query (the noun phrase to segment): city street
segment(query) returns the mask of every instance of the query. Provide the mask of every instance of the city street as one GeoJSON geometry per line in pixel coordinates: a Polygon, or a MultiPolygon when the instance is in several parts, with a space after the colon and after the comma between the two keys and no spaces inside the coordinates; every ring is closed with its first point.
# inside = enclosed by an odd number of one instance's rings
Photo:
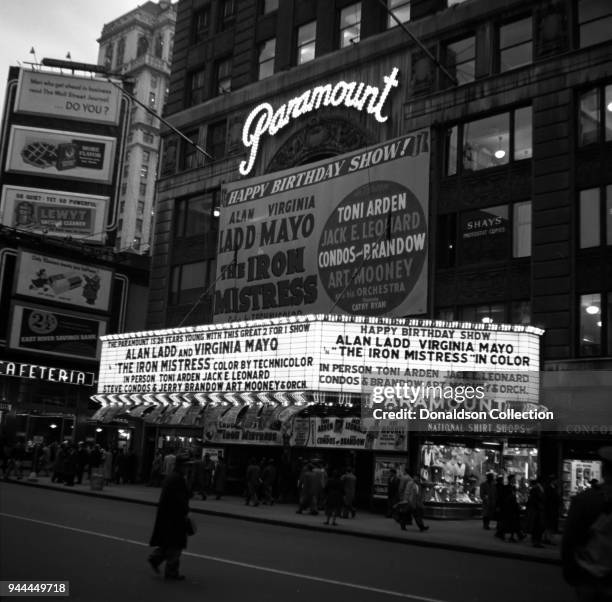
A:
{"type": "Polygon", "coordinates": [[[390,543],[196,514],[198,529],[183,557],[181,570],[188,578],[183,582],[167,582],[153,573],[146,561],[155,508],[145,505],[79,496],[2,482],[0,490],[0,579],[5,580],[69,580],[70,599],[83,601],[182,600],[238,601],[246,598],[258,601],[313,600],[343,600],[376,602],[396,599],[448,602],[489,601],[493,596],[497,602],[561,602],[573,600],[573,592],[562,582],[559,567],[538,563],[390,543]]]}

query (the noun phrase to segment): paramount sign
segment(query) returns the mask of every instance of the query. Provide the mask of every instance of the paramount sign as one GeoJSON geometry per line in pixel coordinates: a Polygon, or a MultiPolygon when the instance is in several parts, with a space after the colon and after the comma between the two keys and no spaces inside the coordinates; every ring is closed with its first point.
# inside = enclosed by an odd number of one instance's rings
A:
{"type": "Polygon", "coordinates": [[[381,113],[391,89],[400,85],[397,76],[399,72],[398,68],[394,68],[390,74],[383,77],[384,85],[382,90],[378,87],[355,81],[351,82],[340,81],[333,85],[329,83],[315,87],[290,100],[275,110],[270,103],[263,103],[254,108],[246,119],[242,134],[242,142],[249,151],[248,160],[240,161],[239,172],[243,175],[249,174],[254,165],[261,137],[267,133],[272,136],[289,124],[291,120],[326,106],[337,107],[343,105],[348,108],[354,108],[360,111],[365,109],[367,113],[373,115],[379,123],[383,123],[389,118],[381,113]]]}

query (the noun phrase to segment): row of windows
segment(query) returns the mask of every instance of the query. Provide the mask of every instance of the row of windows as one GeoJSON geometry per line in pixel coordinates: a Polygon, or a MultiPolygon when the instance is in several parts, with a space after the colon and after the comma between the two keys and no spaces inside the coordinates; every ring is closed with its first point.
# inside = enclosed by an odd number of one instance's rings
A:
{"type": "Polygon", "coordinates": [[[176,202],[174,214],[174,234],[175,238],[184,238],[199,235],[203,235],[212,231],[217,232],[219,211],[220,193],[220,189],[214,189],[201,195],[185,199],[181,199],[176,202]]]}
{"type": "Polygon", "coordinates": [[[175,305],[194,304],[203,294],[207,292],[215,279],[216,263],[214,259],[208,260],[174,266],[171,271],[170,280],[170,284],[169,305],[175,305]]]}
{"type": "MultiPolygon", "coordinates": [[[[219,160],[225,156],[226,150],[227,121],[223,120],[209,125],[206,129],[206,141],[204,146],[207,153],[212,157],[212,161],[219,160]]],[[[202,165],[204,160],[200,152],[195,148],[194,144],[200,145],[200,129],[195,129],[192,131],[186,132],[186,136],[192,141],[192,145],[182,140],[181,145],[182,149],[179,168],[183,170],[193,169],[202,165]]]]}

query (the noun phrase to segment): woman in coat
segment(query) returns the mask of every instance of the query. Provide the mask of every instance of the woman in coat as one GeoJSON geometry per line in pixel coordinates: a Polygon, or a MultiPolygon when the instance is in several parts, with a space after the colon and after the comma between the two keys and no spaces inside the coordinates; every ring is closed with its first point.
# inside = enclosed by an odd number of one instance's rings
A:
{"type": "Polygon", "coordinates": [[[179,574],[180,554],[187,544],[187,522],[189,510],[189,492],[184,474],[185,462],[182,458],[177,458],[173,472],[167,477],[163,483],[150,545],[157,547],[148,558],[149,562],[155,572],[159,573],[159,565],[165,561],[165,578],[171,580],[181,580],[185,577],[179,574]]]}
{"type": "Polygon", "coordinates": [[[219,456],[213,475],[213,485],[217,500],[221,499],[225,492],[226,482],[226,466],[223,458],[219,456]]]}

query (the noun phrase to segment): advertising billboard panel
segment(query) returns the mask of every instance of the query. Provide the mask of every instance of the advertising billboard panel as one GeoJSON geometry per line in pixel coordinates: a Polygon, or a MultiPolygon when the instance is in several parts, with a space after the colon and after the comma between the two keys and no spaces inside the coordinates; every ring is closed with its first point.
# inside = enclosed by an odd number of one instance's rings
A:
{"type": "Polygon", "coordinates": [[[69,193],[61,191],[13,186],[3,186],[0,210],[0,221],[7,226],[49,236],[70,237],[77,239],[86,239],[91,242],[104,242],[104,228],[107,210],[111,197],[69,193]]]}
{"type": "Polygon", "coordinates": [[[112,270],[33,253],[21,251],[19,257],[15,294],[31,297],[40,301],[58,302],[104,312],[109,310],[113,277],[112,270]]]}
{"type": "Polygon", "coordinates": [[[51,310],[41,306],[25,305],[14,303],[13,308],[9,346],[14,349],[55,356],[95,360],[99,354],[99,337],[106,333],[106,320],[94,319],[86,315],[68,312],[51,310]]]}
{"type": "Polygon", "coordinates": [[[50,116],[87,122],[94,122],[115,125],[119,124],[120,108],[120,91],[109,82],[99,79],[87,78],[21,69],[15,102],[15,112],[50,116]]]}
{"type": "Polygon", "coordinates": [[[19,126],[15,125],[11,127],[7,158],[6,170],[10,172],[24,173],[38,176],[67,179],[76,179],[94,182],[111,183],[116,142],[115,138],[80,133],[19,126]]]}
{"type": "Polygon", "coordinates": [[[427,308],[427,280],[430,131],[424,129],[391,141],[309,165],[225,185],[220,218],[214,322],[316,313],[366,314],[376,316],[399,316],[424,313],[427,308]]]}

